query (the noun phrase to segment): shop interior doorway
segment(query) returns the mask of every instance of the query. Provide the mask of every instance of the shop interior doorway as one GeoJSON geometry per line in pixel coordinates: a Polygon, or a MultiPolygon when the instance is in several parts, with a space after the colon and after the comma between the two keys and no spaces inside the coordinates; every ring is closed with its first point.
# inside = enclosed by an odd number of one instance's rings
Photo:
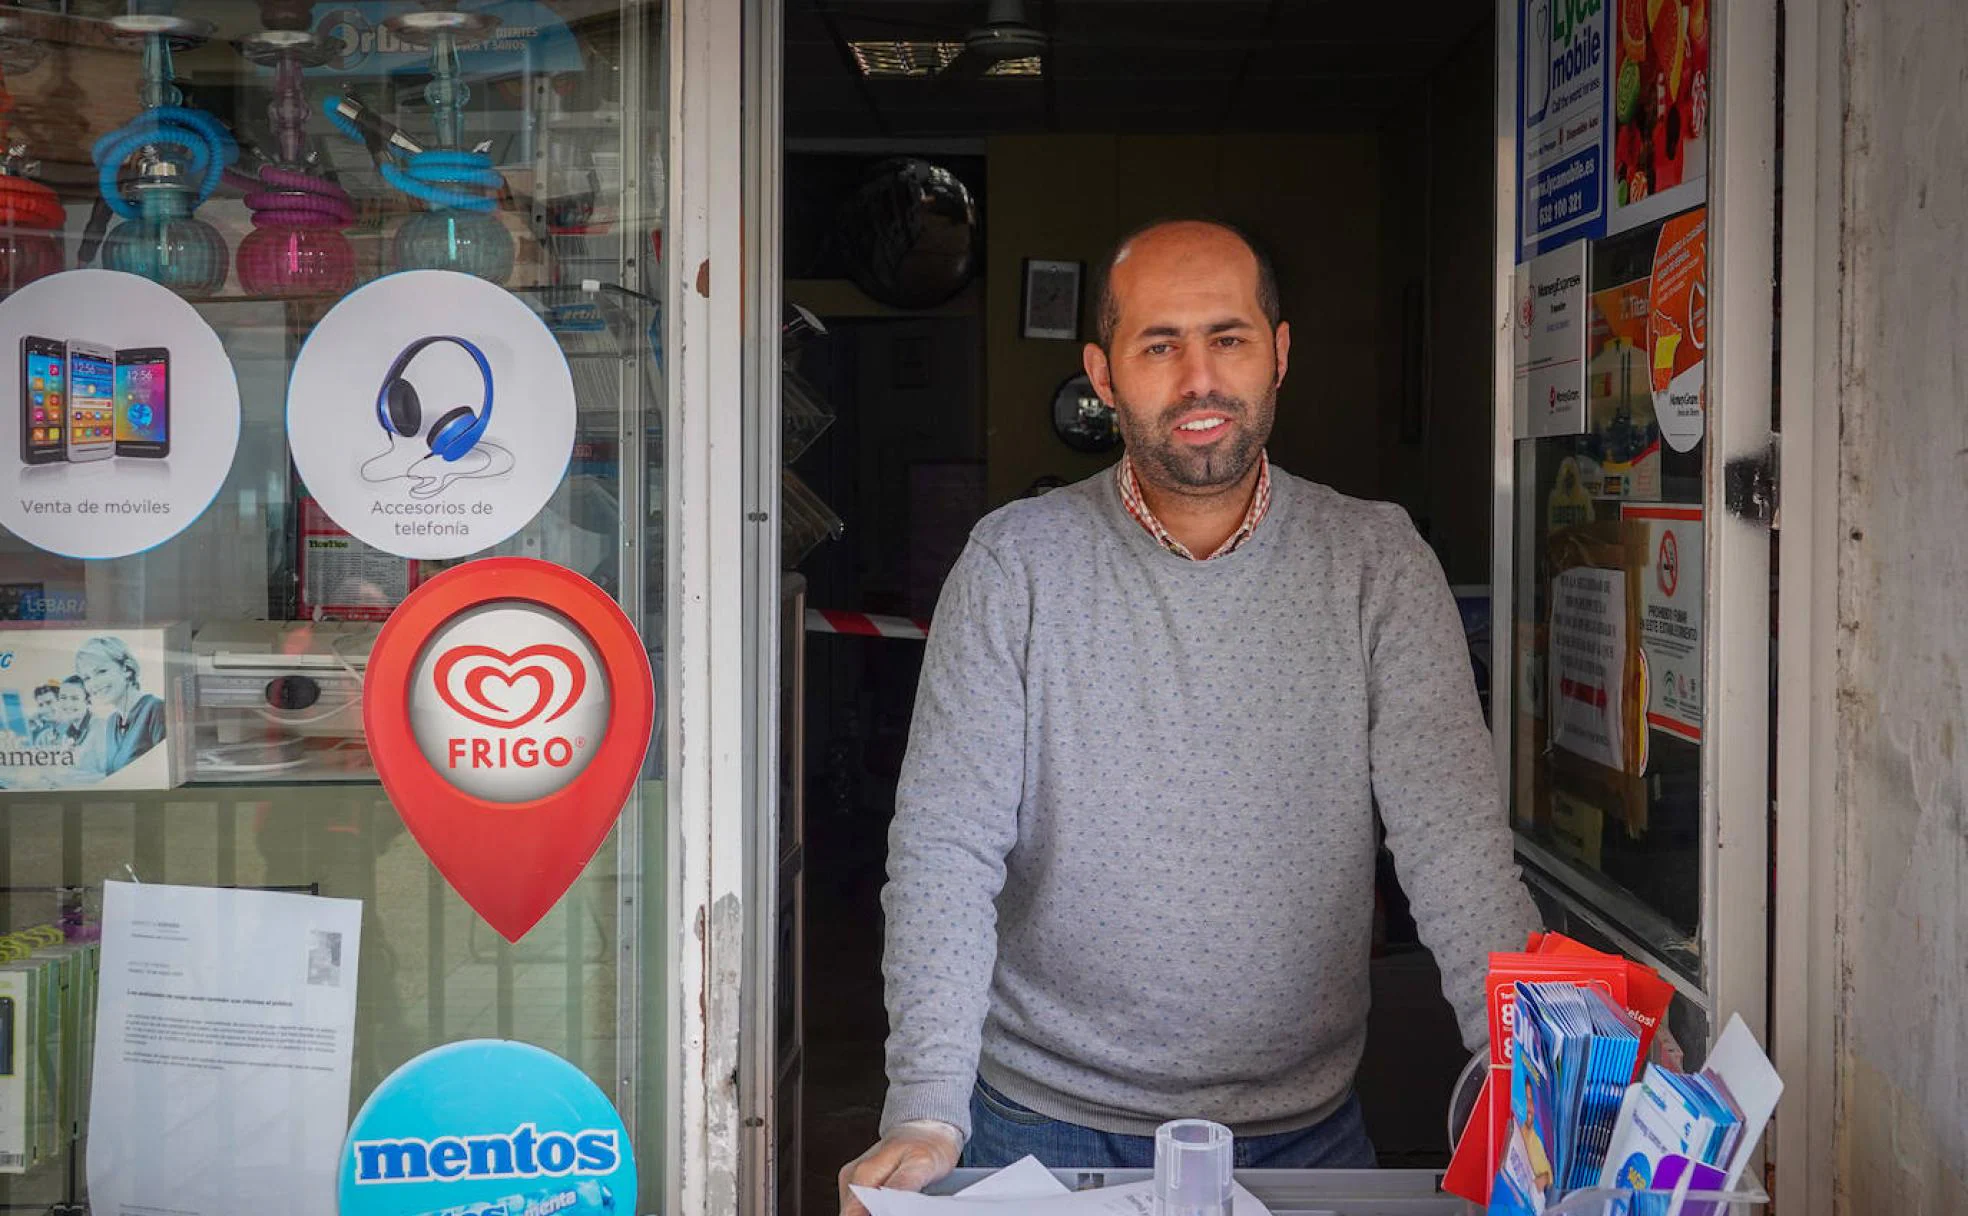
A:
{"type": "MultiPolygon", "coordinates": [[[[1208,214],[1239,224],[1270,249],[1295,343],[1269,453],[1278,466],[1356,496],[1400,502],[1435,549],[1465,605],[1478,687],[1487,683],[1494,164],[1494,6],[1447,0],[1379,7],[1296,0],[786,0],[783,289],[789,312],[783,428],[787,463],[784,560],[811,611],[787,613],[788,655],[803,655],[782,789],[797,796],[781,880],[779,1212],[831,1213],[838,1167],[873,1141],[884,1090],[880,904],[887,831],[921,661],[920,629],[972,525],[996,506],[1109,468],[1119,448],[1078,376],[1099,261],[1119,234],[1163,214],[1208,214]]],[[[1384,1165],[1444,1164],[1446,1095],[1466,1057],[1389,865],[1378,887],[1371,1031],[1359,1092],[1384,1165]]]]}

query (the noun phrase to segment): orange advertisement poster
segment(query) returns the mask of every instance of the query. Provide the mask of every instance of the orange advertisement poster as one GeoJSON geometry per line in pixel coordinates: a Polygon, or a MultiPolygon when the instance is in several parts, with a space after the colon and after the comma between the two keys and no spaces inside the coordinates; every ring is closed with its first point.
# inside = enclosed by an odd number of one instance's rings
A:
{"type": "Polygon", "coordinates": [[[1655,414],[1649,367],[1650,276],[1627,279],[1607,285],[1596,283],[1589,299],[1587,402],[1589,442],[1580,463],[1580,477],[1590,497],[1650,501],[1659,499],[1661,435],[1655,414]]]}
{"type": "Polygon", "coordinates": [[[1705,350],[1707,335],[1706,261],[1706,210],[1701,208],[1665,221],[1659,234],[1649,289],[1648,319],[1649,379],[1654,411],[1662,437],[1674,451],[1691,451],[1702,439],[1705,429],[1705,350]]]}

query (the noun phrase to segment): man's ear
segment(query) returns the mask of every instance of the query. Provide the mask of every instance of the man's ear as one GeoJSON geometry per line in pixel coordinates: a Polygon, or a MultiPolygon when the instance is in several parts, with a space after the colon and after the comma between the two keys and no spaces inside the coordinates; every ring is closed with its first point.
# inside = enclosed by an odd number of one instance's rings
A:
{"type": "Polygon", "coordinates": [[[1274,383],[1274,389],[1280,386],[1286,374],[1289,362],[1290,330],[1288,323],[1279,322],[1274,337],[1276,368],[1274,383]]]}
{"type": "Polygon", "coordinates": [[[1111,367],[1105,351],[1099,344],[1090,342],[1083,347],[1083,367],[1098,397],[1110,408],[1116,408],[1111,376],[1111,367]]]}

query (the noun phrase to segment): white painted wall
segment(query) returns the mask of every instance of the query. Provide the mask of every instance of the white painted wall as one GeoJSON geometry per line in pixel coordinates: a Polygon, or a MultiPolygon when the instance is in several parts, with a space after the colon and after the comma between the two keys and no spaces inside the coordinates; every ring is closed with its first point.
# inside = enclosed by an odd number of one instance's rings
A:
{"type": "Polygon", "coordinates": [[[1839,363],[1838,758],[1834,842],[1836,966],[1824,978],[1836,984],[1836,1208],[1849,1213],[1968,1213],[1968,782],[1968,354],[1968,10],[1963,0],[1845,0],[1839,350],[1820,354],[1839,363]]]}

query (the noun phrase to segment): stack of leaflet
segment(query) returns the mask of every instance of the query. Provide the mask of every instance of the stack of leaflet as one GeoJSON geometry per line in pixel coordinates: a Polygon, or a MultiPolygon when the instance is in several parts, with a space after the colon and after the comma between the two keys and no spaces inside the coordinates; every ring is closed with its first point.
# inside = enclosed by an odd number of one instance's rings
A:
{"type": "Polygon", "coordinates": [[[1620,1151],[1606,1157],[1603,1184],[1634,1190],[1650,1189],[1662,1158],[1676,1155],[1698,1165],[1715,1166],[1730,1159],[1742,1130],[1743,1120],[1724,1084],[1702,1075],[1688,1076],[1650,1063],[1637,1086],[1631,1109],[1622,1113],[1620,1151]]]}
{"type": "MultiPolygon", "coordinates": [[[[1600,1187],[1653,1192],[1722,1192],[1734,1187],[1782,1091],[1782,1082],[1739,1016],[1730,1021],[1701,1073],[1687,1076],[1650,1062],[1640,1080],[1628,1090],[1599,1181],[1600,1187]]],[[[1684,1209],[1677,1203],[1635,1206],[1635,1213],[1681,1212],[1683,1216],[1700,1216],[1713,1211],[1712,1205],[1690,1204],[1684,1209]]]]}
{"type": "Polygon", "coordinates": [[[1639,1061],[1641,1029],[1624,1010],[1598,991],[1568,983],[1519,983],[1516,992],[1516,1048],[1511,1081],[1512,1134],[1491,1197],[1490,1212],[1515,1216],[1538,1213],[1570,1191],[1593,1185],[1600,1175],[1625,1092],[1639,1061]]]}
{"type": "Polygon", "coordinates": [[[1598,992],[1629,1015],[1640,1031],[1639,1054],[1646,1057],[1654,1034],[1666,1014],[1674,989],[1649,967],[1618,956],[1602,953],[1556,933],[1533,933],[1523,953],[1492,953],[1486,987],[1490,1041],[1489,1069],[1467,1125],[1457,1141],[1454,1157],[1442,1182],[1443,1189],[1479,1205],[1487,1205],[1512,1136],[1511,1083],[1513,1075],[1517,993],[1521,984],[1561,983],[1598,992]]]}

